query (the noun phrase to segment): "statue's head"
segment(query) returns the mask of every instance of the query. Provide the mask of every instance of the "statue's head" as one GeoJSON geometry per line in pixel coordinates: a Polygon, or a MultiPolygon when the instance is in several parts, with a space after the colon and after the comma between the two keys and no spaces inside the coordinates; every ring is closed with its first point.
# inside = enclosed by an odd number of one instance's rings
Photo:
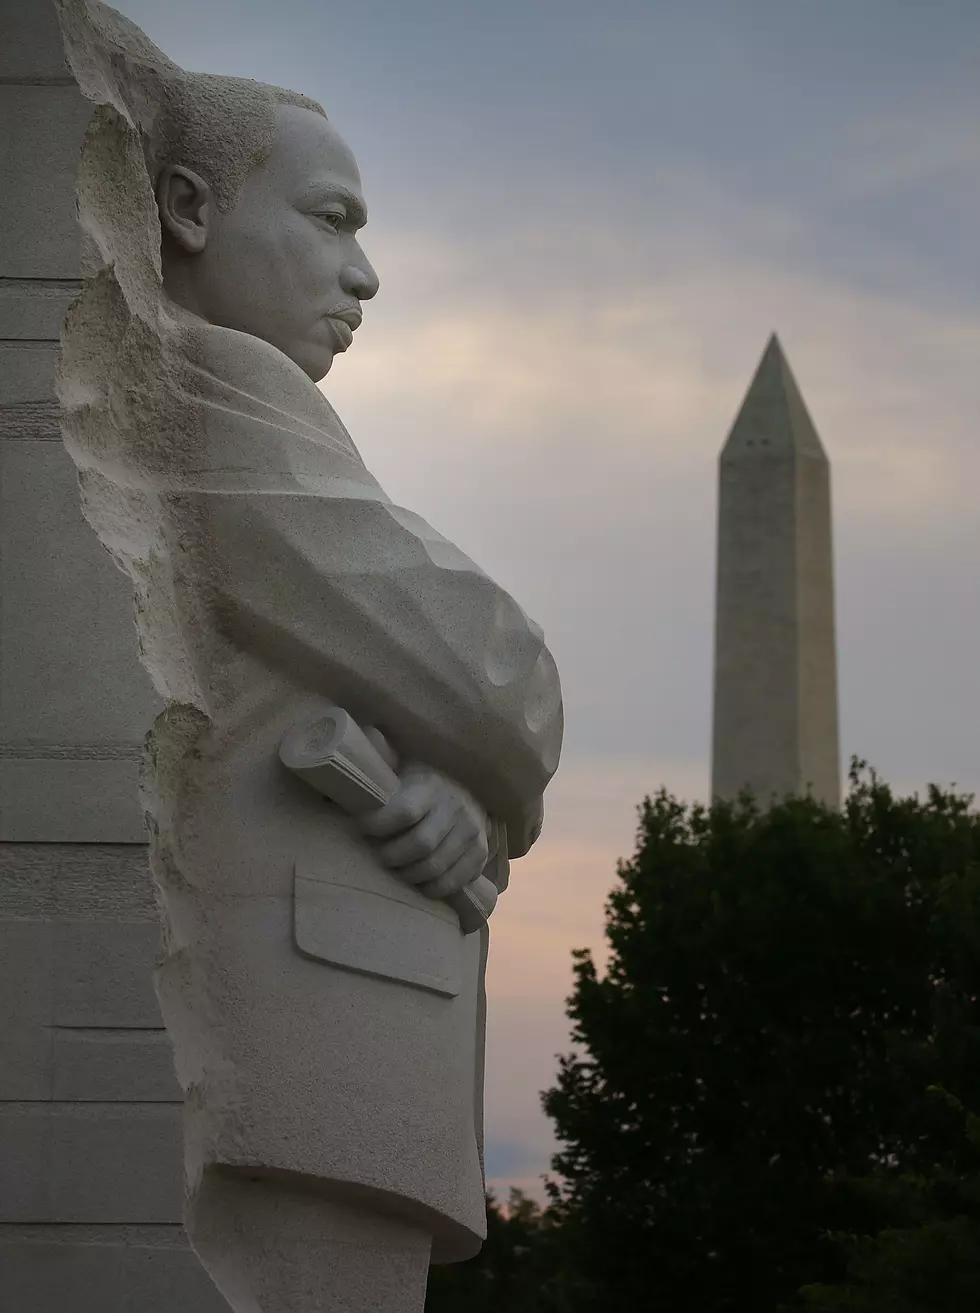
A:
{"type": "Polygon", "coordinates": [[[358,244],[358,231],[367,219],[356,161],[317,103],[303,95],[247,79],[188,73],[168,58],[128,19],[95,0],[57,0],[68,51],[81,86],[92,99],[113,105],[139,133],[160,220],[163,288],[171,300],[200,318],[269,341],[316,381],[326,374],[336,353],[347,348],[361,317],[360,303],[377,293],[378,279],[358,244]]]}
{"type": "Polygon", "coordinates": [[[379,282],[357,239],[367,217],[355,158],[318,105],[300,96],[246,80],[183,74],[179,89],[146,152],[161,220],[164,288],[171,299],[207,321],[251,334],[272,343],[316,381],[327,373],[336,352],[346,350],[361,319],[361,302],[375,295],[379,282]]]}

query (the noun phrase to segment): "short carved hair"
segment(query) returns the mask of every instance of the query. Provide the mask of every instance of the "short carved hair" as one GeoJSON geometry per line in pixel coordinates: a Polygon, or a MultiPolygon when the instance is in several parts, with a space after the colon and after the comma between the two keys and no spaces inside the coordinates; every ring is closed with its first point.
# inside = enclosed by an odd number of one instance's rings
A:
{"type": "Polygon", "coordinates": [[[277,136],[276,108],[280,105],[293,105],[326,116],[319,103],[299,93],[244,78],[180,72],[178,77],[165,80],[163,109],[150,134],[144,133],[144,151],[154,187],[161,170],[168,165],[182,165],[197,172],[210,185],[219,209],[226,211],[232,208],[248,175],[269,156],[277,136]]]}
{"type": "Polygon", "coordinates": [[[305,95],[245,78],[186,72],[159,50],[132,21],[97,0],[58,0],[61,16],[79,82],[110,76],[112,91],[95,97],[122,106],[140,131],[147,166],[154,189],[161,170],[168,165],[182,165],[200,174],[211,187],[220,210],[231,210],[248,175],[269,155],[277,136],[276,110],[279,105],[294,105],[327,117],[321,105],[305,95]]]}

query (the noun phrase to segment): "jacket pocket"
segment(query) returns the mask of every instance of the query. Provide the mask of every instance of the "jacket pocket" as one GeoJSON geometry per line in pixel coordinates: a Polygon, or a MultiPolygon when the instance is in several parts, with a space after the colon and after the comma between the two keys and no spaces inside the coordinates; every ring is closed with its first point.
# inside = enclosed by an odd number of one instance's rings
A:
{"type": "Polygon", "coordinates": [[[359,887],[329,879],[329,874],[310,861],[297,861],[294,876],[294,931],[297,948],[306,955],[334,966],[410,985],[447,997],[456,997],[461,990],[463,938],[456,913],[440,901],[428,899],[386,873],[374,888],[359,887]]]}

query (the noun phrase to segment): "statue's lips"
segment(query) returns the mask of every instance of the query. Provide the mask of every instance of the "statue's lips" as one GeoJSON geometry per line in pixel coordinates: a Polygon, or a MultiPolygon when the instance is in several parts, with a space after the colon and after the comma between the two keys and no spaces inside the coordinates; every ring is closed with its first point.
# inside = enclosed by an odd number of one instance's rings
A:
{"type": "Polygon", "coordinates": [[[352,343],[354,327],[344,319],[332,315],[327,317],[339,350],[345,352],[352,343]]]}

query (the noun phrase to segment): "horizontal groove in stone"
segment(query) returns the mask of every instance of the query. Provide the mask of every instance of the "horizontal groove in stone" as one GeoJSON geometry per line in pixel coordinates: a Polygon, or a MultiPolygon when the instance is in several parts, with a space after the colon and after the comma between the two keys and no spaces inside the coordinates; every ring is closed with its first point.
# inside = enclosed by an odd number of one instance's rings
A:
{"type": "Polygon", "coordinates": [[[60,744],[29,742],[25,743],[0,743],[0,759],[31,760],[141,760],[143,753],[142,745],[129,743],[83,744],[60,744]]]}
{"type": "Polygon", "coordinates": [[[139,759],[135,758],[108,759],[97,757],[88,759],[23,757],[0,759],[0,790],[4,799],[0,819],[0,838],[5,842],[28,843],[75,843],[144,845],[147,841],[146,826],[138,798],[139,759]]]}
{"type": "Polygon", "coordinates": [[[118,1118],[149,1119],[163,1110],[168,1118],[172,1116],[174,1107],[180,1099],[124,1102],[103,1100],[98,1101],[48,1100],[3,1100],[0,1104],[5,1113],[16,1112],[23,1115],[49,1119],[53,1116],[70,1118],[81,1121],[90,1120],[102,1122],[108,1113],[118,1118]]]}
{"type": "Polygon", "coordinates": [[[0,896],[5,921],[45,920],[156,922],[157,914],[145,845],[70,843],[5,843],[0,843],[0,896]]]}
{"type": "Polygon", "coordinates": [[[56,402],[31,402],[0,406],[0,440],[11,441],[61,441],[60,408],[56,402]]]}
{"type": "Polygon", "coordinates": [[[65,1025],[61,1024],[48,1027],[51,1031],[62,1033],[68,1033],[78,1037],[85,1035],[90,1036],[94,1039],[107,1038],[119,1039],[127,1036],[144,1039],[149,1035],[166,1036],[165,1026],[157,1026],[136,1027],[128,1026],[107,1026],[65,1025]]]}
{"type": "Polygon", "coordinates": [[[126,1097],[114,1101],[77,1099],[71,1100],[36,1099],[29,1104],[21,1100],[11,1100],[0,1097],[0,1110],[4,1111],[11,1110],[23,1112],[25,1108],[30,1107],[41,1110],[75,1107],[87,1109],[111,1109],[118,1114],[120,1110],[165,1108],[171,1109],[182,1104],[184,1100],[182,1095],[177,1095],[170,1100],[149,1100],[126,1097]]]}
{"type": "Polygon", "coordinates": [[[62,1239],[69,1245],[110,1245],[145,1246],[151,1249],[186,1249],[188,1241],[180,1222],[100,1222],[0,1222],[0,1245],[18,1245],[35,1242],[50,1245],[62,1239]]]}
{"type": "Polygon", "coordinates": [[[72,75],[67,73],[63,75],[59,74],[26,76],[22,75],[0,75],[0,86],[48,87],[53,86],[76,86],[76,81],[72,75]]]}
{"type": "Polygon", "coordinates": [[[80,278],[16,277],[0,275],[0,296],[9,291],[28,291],[36,294],[76,292],[84,285],[85,280],[80,278]]]}

